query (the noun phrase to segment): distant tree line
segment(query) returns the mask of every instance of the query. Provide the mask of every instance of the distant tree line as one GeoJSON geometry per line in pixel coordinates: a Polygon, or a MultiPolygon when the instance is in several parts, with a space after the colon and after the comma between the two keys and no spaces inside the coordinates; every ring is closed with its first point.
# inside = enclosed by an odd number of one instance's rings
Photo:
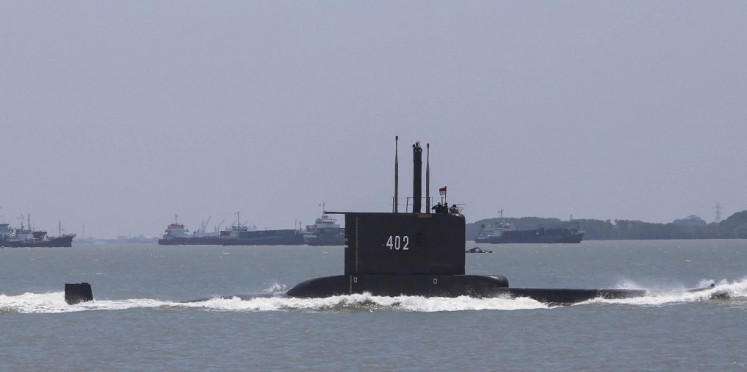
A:
{"type": "MultiPolygon", "coordinates": [[[[526,217],[518,218],[504,218],[503,221],[510,223],[517,229],[534,229],[540,227],[570,227],[578,223],[579,229],[585,232],[584,240],[622,240],[657,239],[747,239],[747,210],[737,213],[718,223],[698,223],[696,216],[689,216],[688,218],[670,223],[652,223],[633,220],[613,220],[575,219],[571,222],[553,218],[526,217]]],[[[499,221],[499,218],[482,220],[466,225],[466,240],[473,240],[480,230],[483,224],[493,224],[499,221]]]]}

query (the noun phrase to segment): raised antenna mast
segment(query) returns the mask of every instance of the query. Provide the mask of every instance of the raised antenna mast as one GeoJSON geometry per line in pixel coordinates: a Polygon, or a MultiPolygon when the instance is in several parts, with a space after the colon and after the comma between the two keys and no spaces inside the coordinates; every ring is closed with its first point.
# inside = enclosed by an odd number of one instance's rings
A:
{"type": "Polygon", "coordinates": [[[417,141],[413,146],[413,172],[414,170],[413,179],[413,206],[412,213],[421,213],[422,183],[422,148],[417,141]]]}
{"type": "Polygon", "coordinates": [[[394,187],[393,211],[393,212],[398,214],[398,136],[395,136],[395,154],[394,187]]]}
{"type": "Polygon", "coordinates": [[[426,202],[425,213],[430,213],[431,209],[430,208],[430,190],[429,192],[430,186],[430,180],[429,159],[429,143],[427,143],[427,148],[426,169],[426,202]]]}

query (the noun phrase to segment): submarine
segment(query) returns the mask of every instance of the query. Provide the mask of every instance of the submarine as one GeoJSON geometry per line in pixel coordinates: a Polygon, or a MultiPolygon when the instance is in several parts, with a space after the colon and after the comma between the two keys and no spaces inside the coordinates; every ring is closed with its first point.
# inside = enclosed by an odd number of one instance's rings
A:
{"type": "Polygon", "coordinates": [[[597,298],[614,299],[644,296],[647,291],[639,289],[573,289],[551,288],[511,288],[507,278],[500,275],[465,275],[465,217],[458,208],[448,208],[448,204],[430,207],[430,187],[429,144],[427,144],[425,209],[421,211],[422,187],[422,148],[419,142],[413,143],[413,202],[411,211],[398,212],[398,137],[395,137],[395,181],[392,213],[372,212],[324,212],[328,214],[343,214],[345,219],[344,273],[340,275],[315,278],[300,283],[286,292],[287,296],[305,298],[368,293],[379,296],[400,296],[450,297],[467,296],[482,298],[491,297],[526,297],[552,305],[572,304],[597,298]]]}
{"type": "MultiPolygon", "coordinates": [[[[646,296],[648,289],[577,289],[555,288],[513,288],[506,277],[499,275],[465,275],[465,253],[466,221],[459,208],[440,203],[430,208],[430,182],[429,157],[426,161],[426,206],[422,212],[422,148],[417,141],[413,146],[413,202],[411,211],[398,212],[398,150],[395,144],[395,182],[392,212],[340,212],[324,211],[325,214],[343,214],[345,221],[344,274],[315,278],[299,283],[284,294],[289,297],[306,298],[319,298],[343,295],[367,293],[378,296],[396,296],[451,297],[467,296],[479,298],[503,297],[508,298],[530,298],[549,305],[569,305],[597,298],[608,299],[620,299],[646,296]]],[[[67,283],[65,287],[65,301],[71,305],[94,300],[90,283],[67,283]]],[[[248,299],[265,296],[249,296],[240,295],[221,297],[248,299]]],[[[689,289],[685,292],[695,292],[714,288],[712,283],[709,287],[689,289]]],[[[185,302],[195,302],[210,299],[206,298],[185,302]]]]}

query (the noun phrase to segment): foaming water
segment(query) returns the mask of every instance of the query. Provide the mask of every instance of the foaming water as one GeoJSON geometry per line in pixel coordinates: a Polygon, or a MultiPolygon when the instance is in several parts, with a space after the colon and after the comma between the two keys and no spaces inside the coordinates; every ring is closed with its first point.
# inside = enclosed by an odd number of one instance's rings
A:
{"type": "MultiPolygon", "coordinates": [[[[16,296],[0,295],[0,312],[35,313],[59,313],[85,311],[124,310],[136,308],[175,308],[247,312],[291,311],[312,312],[351,312],[370,311],[441,312],[495,310],[518,310],[547,309],[554,308],[529,298],[477,298],[462,296],[456,298],[408,296],[374,296],[368,293],[336,296],[324,298],[293,298],[283,295],[284,285],[275,284],[266,290],[264,295],[205,299],[191,302],[178,302],[153,299],[133,299],[115,300],[101,299],[69,306],[64,300],[64,292],[38,293],[26,293],[16,296]]],[[[657,306],[720,300],[728,300],[740,302],[747,300],[747,278],[732,282],[723,279],[712,287],[696,291],[688,291],[680,289],[658,290],[649,290],[645,296],[625,299],[606,299],[598,298],[573,305],[580,306],[592,304],[619,304],[641,306],[657,306]]],[[[629,288],[635,283],[623,283],[629,288]]],[[[713,283],[713,281],[703,281],[702,283],[713,283]]]]}
{"type": "Polygon", "coordinates": [[[68,305],[64,299],[64,292],[51,292],[49,293],[26,293],[15,296],[9,296],[0,294],[0,313],[6,312],[29,313],[58,313],[73,312],[93,310],[122,310],[136,308],[151,308],[172,305],[176,303],[149,299],[102,300],[96,300],[72,305],[68,305]]]}
{"type": "MultiPolygon", "coordinates": [[[[715,300],[732,300],[738,302],[742,302],[747,300],[747,278],[732,282],[726,280],[722,280],[717,283],[712,280],[701,280],[698,287],[704,289],[693,291],[689,291],[681,289],[672,289],[648,290],[646,296],[621,299],[605,299],[599,298],[576,304],[576,306],[580,305],[593,303],[598,304],[623,304],[643,306],[658,306],[674,304],[701,302],[715,300]]],[[[629,288],[644,289],[634,286],[633,282],[626,282],[625,285],[629,285],[629,288]]]]}
{"type": "Polygon", "coordinates": [[[367,293],[319,298],[293,298],[282,295],[217,298],[188,302],[163,301],[154,299],[136,299],[114,300],[98,299],[93,301],[71,305],[64,302],[64,292],[41,293],[27,293],[16,296],[0,295],[0,312],[35,313],[59,313],[85,311],[122,310],[137,308],[177,308],[225,311],[252,311],[256,312],[275,311],[340,312],[371,311],[400,311],[423,312],[484,310],[513,310],[547,308],[545,304],[526,298],[511,299],[505,298],[494,298],[480,299],[464,296],[455,298],[407,296],[388,297],[384,296],[374,296],[367,293]]]}
{"type": "Polygon", "coordinates": [[[512,310],[546,308],[545,304],[529,299],[521,298],[517,299],[499,298],[493,298],[481,299],[464,296],[454,298],[409,296],[376,296],[366,293],[320,298],[295,298],[275,296],[271,297],[260,297],[243,300],[237,297],[226,299],[213,299],[202,302],[190,303],[188,307],[193,307],[220,310],[257,311],[373,311],[400,311],[423,312],[461,311],[480,310],[512,310]]]}
{"type": "Polygon", "coordinates": [[[277,283],[273,283],[271,286],[263,290],[263,293],[268,294],[280,294],[284,293],[288,291],[288,287],[286,285],[277,283]]]}

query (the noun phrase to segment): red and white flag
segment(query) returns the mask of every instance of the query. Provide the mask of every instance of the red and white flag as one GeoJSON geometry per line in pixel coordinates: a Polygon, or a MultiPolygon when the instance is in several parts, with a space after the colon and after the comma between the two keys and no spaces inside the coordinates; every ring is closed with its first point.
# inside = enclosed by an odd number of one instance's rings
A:
{"type": "Polygon", "coordinates": [[[447,190],[447,187],[445,186],[441,188],[439,188],[439,192],[441,196],[447,195],[446,194],[447,190]]]}

